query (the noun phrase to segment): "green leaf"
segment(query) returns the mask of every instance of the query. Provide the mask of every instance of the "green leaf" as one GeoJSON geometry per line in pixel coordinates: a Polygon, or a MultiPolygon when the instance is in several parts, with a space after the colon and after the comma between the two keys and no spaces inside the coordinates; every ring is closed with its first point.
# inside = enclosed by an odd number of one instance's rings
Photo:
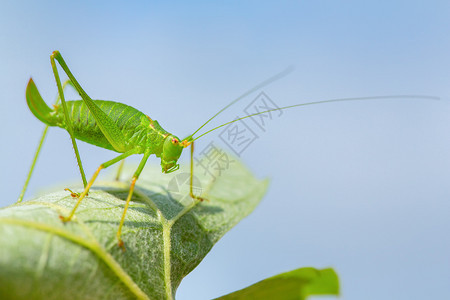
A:
{"type": "Polygon", "coordinates": [[[235,299],[263,299],[292,300],[296,299],[301,300],[305,299],[309,296],[314,295],[339,295],[339,284],[337,275],[333,269],[326,269],[320,270],[308,267],[298,269],[268,278],[243,289],[221,297],[216,299],[224,300],[235,299]]]}
{"type": "Polygon", "coordinates": [[[213,182],[210,176],[200,176],[200,169],[195,174],[201,178],[195,185],[209,201],[195,202],[188,196],[188,173],[187,168],[171,174],[161,174],[160,168],[146,168],[140,177],[125,220],[122,237],[126,248],[124,253],[117,245],[116,234],[130,183],[116,182],[103,182],[91,189],[88,196],[80,205],[73,220],[65,224],[60,221],[59,215],[67,216],[77,200],[66,191],[46,195],[30,201],[0,209],[0,299],[171,299],[183,278],[196,267],[213,246],[223,235],[256,207],[266,191],[268,181],[255,179],[250,172],[234,160],[213,182]]]}

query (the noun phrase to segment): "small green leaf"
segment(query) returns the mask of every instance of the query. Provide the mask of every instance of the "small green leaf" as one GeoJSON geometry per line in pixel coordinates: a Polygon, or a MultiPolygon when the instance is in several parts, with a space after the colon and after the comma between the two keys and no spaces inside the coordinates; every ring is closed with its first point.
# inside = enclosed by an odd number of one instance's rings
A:
{"type": "Polygon", "coordinates": [[[234,160],[228,169],[215,174],[216,180],[212,181],[210,177],[194,173],[200,179],[196,184],[196,193],[200,192],[209,201],[195,202],[188,196],[188,168],[169,175],[160,173],[160,168],[147,168],[141,175],[125,220],[122,237],[126,248],[124,253],[117,245],[116,234],[130,183],[116,182],[99,183],[100,187],[92,188],[87,198],[83,200],[75,215],[75,219],[65,224],[60,221],[59,215],[67,216],[77,200],[66,191],[46,195],[30,201],[0,209],[0,299],[171,299],[183,278],[196,267],[213,246],[223,235],[256,207],[266,191],[267,181],[256,180],[250,172],[234,160]]]}
{"type": "Polygon", "coordinates": [[[292,300],[296,299],[303,300],[312,295],[339,295],[339,284],[337,275],[333,269],[326,269],[320,270],[308,267],[298,269],[284,273],[265,279],[246,288],[221,297],[216,299],[224,300],[239,299],[263,299],[292,300]]]}

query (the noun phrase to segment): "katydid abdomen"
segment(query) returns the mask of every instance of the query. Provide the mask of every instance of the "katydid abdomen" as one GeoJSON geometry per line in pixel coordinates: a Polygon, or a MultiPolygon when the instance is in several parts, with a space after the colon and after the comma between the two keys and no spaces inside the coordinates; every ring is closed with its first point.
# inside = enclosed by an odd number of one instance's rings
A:
{"type": "MultiPolygon", "coordinates": [[[[164,139],[168,134],[156,121],[151,122],[147,116],[133,107],[121,103],[110,101],[94,100],[94,103],[110,117],[121,131],[126,141],[125,151],[117,151],[108,141],[97,124],[94,117],[82,100],[77,101],[68,101],[67,106],[70,119],[71,119],[75,138],[94,145],[118,152],[125,152],[135,148],[138,149],[138,153],[144,153],[145,150],[149,150],[158,157],[161,155],[164,139]]],[[[55,116],[60,120],[58,126],[66,129],[64,114],[61,107],[57,107],[55,116]]]]}
{"type": "MultiPolygon", "coordinates": [[[[143,113],[132,107],[122,103],[112,101],[98,100],[92,100],[117,126],[125,138],[126,144],[123,151],[119,151],[113,147],[102,132],[94,117],[82,100],[68,101],[66,103],[70,119],[72,123],[73,133],[75,138],[93,145],[121,153],[137,148],[137,153],[143,153],[148,150],[159,158],[163,149],[164,139],[169,133],[161,127],[157,121],[151,119],[143,113]]],[[[67,130],[67,125],[62,106],[56,106],[54,110],[49,110],[37,112],[36,109],[30,109],[36,117],[48,125],[60,127],[67,130]]],[[[29,98],[28,101],[30,108],[37,106],[35,102],[37,98],[29,98]]],[[[44,102],[38,105],[46,105],[44,102]]]]}

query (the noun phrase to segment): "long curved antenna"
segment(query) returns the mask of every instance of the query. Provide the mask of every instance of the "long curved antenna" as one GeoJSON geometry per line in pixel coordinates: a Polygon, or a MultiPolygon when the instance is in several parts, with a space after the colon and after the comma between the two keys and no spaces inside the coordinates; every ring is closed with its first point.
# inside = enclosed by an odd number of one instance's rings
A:
{"type": "Polygon", "coordinates": [[[257,115],[274,111],[282,110],[297,107],[310,105],[327,103],[334,102],[352,101],[375,100],[385,99],[406,98],[423,99],[436,100],[440,100],[439,97],[423,95],[388,95],[384,96],[373,96],[369,97],[347,98],[342,98],[325,100],[319,101],[309,102],[277,108],[264,111],[256,113],[243,117],[230,121],[214,128],[208,131],[193,139],[192,142],[207,134],[220,128],[240,120],[252,117],[257,115]]]}
{"type": "Polygon", "coordinates": [[[231,106],[245,97],[257,90],[275,81],[284,77],[290,73],[294,70],[294,66],[290,66],[290,67],[258,84],[244,93],[224,107],[209,119],[202,125],[193,133],[189,136],[192,136],[200,130],[218,115],[231,106]]]}

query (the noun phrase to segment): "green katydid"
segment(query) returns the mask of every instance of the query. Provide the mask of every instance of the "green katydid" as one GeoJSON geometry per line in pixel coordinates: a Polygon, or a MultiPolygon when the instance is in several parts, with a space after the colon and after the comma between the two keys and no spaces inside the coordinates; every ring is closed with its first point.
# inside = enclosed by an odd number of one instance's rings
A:
{"type": "MultiPolygon", "coordinates": [[[[134,108],[118,102],[99,100],[92,100],[77,81],[66,64],[59,51],[54,51],[50,57],[52,67],[58,90],[58,98],[62,101],[60,106],[54,105],[54,111],[48,107],[40,95],[34,82],[30,78],[26,91],[26,97],[29,108],[36,117],[48,126],[56,126],[66,129],[70,135],[84,185],[84,189],[81,194],[71,193],[79,199],[70,213],[67,217],[60,216],[63,222],[67,222],[72,219],[78,207],[89,191],[101,170],[106,168],[134,154],[143,154],[143,158],[133,176],[122,216],[117,233],[118,245],[122,247],[121,231],[136,182],[150,155],[154,154],[161,159],[162,173],[170,173],[176,171],[179,167],[177,162],[184,148],[191,146],[190,157],[190,195],[195,202],[205,200],[202,196],[193,194],[193,163],[194,141],[215,130],[231,123],[260,114],[296,107],[315,104],[343,101],[395,98],[415,98],[438,99],[430,96],[402,95],[334,99],[297,104],[263,111],[231,121],[216,127],[194,138],[194,135],[219,114],[232,105],[251,93],[288,74],[291,70],[290,68],[260,83],[231,102],[210,118],[192,134],[181,140],[176,136],[164,130],[157,121],[134,108]],[[86,180],[75,139],[81,140],[99,147],[105,148],[122,154],[100,165],[88,183],[86,180]],[[64,87],[61,83],[56,64],[56,60],[69,78],[69,82],[76,90],[83,100],[65,102],[64,87]]],[[[18,202],[22,201],[26,189],[33,170],[48,127],[46,126],[26,181],[18,202]]]]}

